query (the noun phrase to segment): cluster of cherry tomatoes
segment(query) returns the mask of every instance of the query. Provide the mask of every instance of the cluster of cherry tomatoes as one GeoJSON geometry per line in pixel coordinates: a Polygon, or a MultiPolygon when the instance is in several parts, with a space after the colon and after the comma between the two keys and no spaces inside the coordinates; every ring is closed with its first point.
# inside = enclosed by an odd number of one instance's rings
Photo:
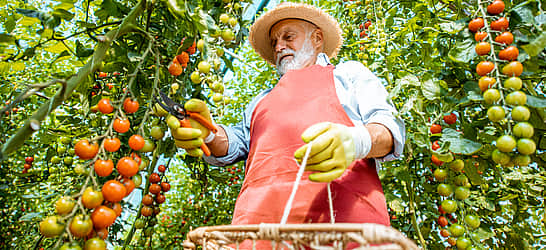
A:
{"type": "Polygon", "coordinates": [[[168,192],[171,188],[170,184],[165,180],[161,181],[165,178],[164,174],[167,168],[163,165],[159,165],[157,169],[159,173],[152,173],[149,177],[150,187],[149,185],[148,194],[144,195],[141,201],[143,205],[141,209],[141,215],[145,217],[154,216],[160,213],[159,205],[164,203],[167,200],[164,193],[168,192]]]}
{"type": "MultiPolygon", "coordinates": [[[[137,133],[130,136],[127,143],[134,152],[120,158],[116,164],[117,174],[112,178],[114,167],[113,154],[107,155],[106,151],[113,153],[118,152],[121,147],[121,142],[112,129],[119,134],[123,134],[129,131],[131,127],[129,119],[125,118],[125,114],[131,114],[137,112],[140,105],[136,99],[129,97],[122,102],[109,128],[104,135],[91,141],[84,139],[79,140],[74,146],[73,151],[76,156],[92,165],[94,171],[87,171],[88,177],[80,193],[74,195],[61,197],[55,204],[56,215],[49,216],[40,223],[40,232],[46,237],[56,237],[62,235],[67,224],[70,235],[69,239],[78,238],[85,239],[85,247],[93,246],[93,249],[107,249],[104,240],[108,235],[108,229],[122,213],[121,201],[130,194],[142,181],[138,172],[148,164],[144,162],[136,151],[148,152],[154,149],[153,142],[149,142],[137,133]],[[99,189],[96,177],[110,178],[99,189]],[[103,139],[100,146],[96,141],[103,139]],[[91,179],[94,185],[89,185],[91,179]]],[[[108,98],[103,98],[97,103],[96,110],[104,114],[113,113],[116,109],[108,98]]],[[[72,240],[62,245],[61,249],[79,246],[77,241],[72,240]]]]}
{"type": "Polygon", "coordinates": [[[487,116],[491,122],[509,125],[505,134],[498,137],[495,143],[496,147],[491,156],[492,160],[498,164],[509,167],[517,165],[526,166],[531,163],[530,155],[536,151],[536,145],[532,138],[534,134],[534,128],[528,121],[531,113],[527,105],[527,95],[522,90],[523,82],[519,77],[523,71],[523,65],[518,61],[519,51],[517,47],[513,45],[514,37],[509,30],[509,20],[504,16],[499,16],[504,12],[505,4],[500,0],[495,0],[487,6],[488,16],[480,17],[471,20],[469,24],[469,30],[475,33],[474,37],[478,43],[475,48],[477,54],[486,58],[477,64],[476,73],[481,76],[478,83],[483,95],[485,104],[489,106],[487,110],[487,116]],[[500,64],[504,64],[499,74],[499,68],[500,64]],[[490,24],[486,25],[489,20],[490,24]]]}

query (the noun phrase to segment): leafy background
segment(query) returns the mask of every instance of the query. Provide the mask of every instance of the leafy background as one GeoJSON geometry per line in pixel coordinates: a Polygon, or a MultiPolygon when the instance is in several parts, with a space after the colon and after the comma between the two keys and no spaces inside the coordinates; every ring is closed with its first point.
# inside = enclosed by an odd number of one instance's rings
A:
{"type": "MultiPolygon", "coordinates": [[[[105,135],[114,116],[94,112],[94,107],[103,96],[118,101],[131,94],[142,104],[137,114],[126,114],[133,124],[130,134],[118,134],[123,148],[107,157],[115,160],[132,152],[125,143],[132,132],[149,135],[151,126],[159,126],[168,131],[164,118],[154,115],[152,96],[158,90],[169,92],[179,103],[192,96],[208,100],[217,123],[233,125],[240,121],[243,110],[254,95],[276,83],[276,71],[252,51],[246,40],[255,12],[276,6],[277,1],[121,1],[23,1],[3,0],[0,5],[0,95],[2,100],[0,118],[1,165],[0,170],[0,248],[50,248],[69,239],[65,236],[57,238],[42,238],[38,230],[38,222],[54,213],[54,204],[61,195],[74,195],[90,183],[90,178],[89,163],[74,157],[72,147],[77,140],[105,135]],[[205,47],[192,56],[182,76],[174,77],[169,74],[168,67],[173,57],[201,38],[205,47]],[[207,60],[218,66],[201,84],[191,83],[190,76],[201,60],[207,60]],[[222,101],[213,103],[211,85],[217,81],[225,84],[222,101]],[[223,12],[237,19],[237,24],[233,27],[218,21],[223,12]],[[235,32],[235,39],[228,42],[221,38],[222,32],[229,28],[235,32]],[[35,158],[32,168],[24,174],[23,167],[27,155],[35,158]]],[[[304,1],[321,7],[336,17],[343,28],[345,43],[335,62],[354,60],[362,62],[383,80],[393,103],[406,123],[407,139],[403,156],[399,160],[383,164],[380,174],[388,204],[392,225],[424,248],[438,249],[450,246],[449,239],[440,235],[439,215],[448,217],[450,225],[458,223],[466,228],[463,237],[477,248],[498,248],[517,249],[540,248],[545,245],[544,207],[546,104],[544,89],[546,70],[546,14],[541,1],[505,1],[506,9],[501,15],[508,16],[519,52],[518,60],[524,65],[523,82],[537,149],[528,166],[501,166],[490,159],[496,137],[509,132],[514,121],[491,122],[486,115],[489,105],[484,103],[475,68],[485,57],[479,57],[474,50],[476,42],[467,28],[469,20],[482,15],[488,1],[368,1],[304,1]],[[455,183],[458,178],[467,178],[470,197],[457,201],[459,209],[453,214],[441,215],[438,204],[447,199],[437,193],[438,180],[432,175],[436,168],[446,168],[454,158],[465,161],[464,173],[449,172],[446,183],[455,183]],[[463,222],[466,214],[477,214],[482,225],[474,231],[463,222]],[[445,124],[443,116],[452,113],[458,116],[456,124],[445,124]],[[428,130],[433,123],[443,125],[442,134],[433,134],[428,130]],[[431,162],[432,154],[446,163],[440,167],[431,162]],[[435,140],[442,146],[437,151],[430,148],[435,140]],[[366,29],[359,27],[369,20],[372,25],[366,29]]],[[[109,229],[109,247],[137,249],[146,247],[156,249],[180,247],[188,231],[199,226],[229,224],[235,200],[244,177],[243,162],[224,168],[211,166],[175,147],[171,137],[167,136],[161,140],[154,140],[155,151],[139,154],[151,162],[140,173],[144,182],[122,203],[123,213],[109,229]],[[171,183],[172,188],[158,215],[145,218],[139,214],[141,197],[149,187],[148,177],[162,163],[169,169],[162,178],[171,183]]],[[[98,186],[109,178],[97,178],[98,186]]],[[[505,95],[509,91],[498,86],[505,95]]]]}

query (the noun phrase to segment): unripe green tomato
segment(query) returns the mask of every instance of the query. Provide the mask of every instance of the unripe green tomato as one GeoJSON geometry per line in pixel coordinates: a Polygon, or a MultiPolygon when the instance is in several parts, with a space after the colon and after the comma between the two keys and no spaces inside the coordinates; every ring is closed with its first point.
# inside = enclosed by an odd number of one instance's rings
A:
{"type": "Polygon", "coordinates": [[[517,141],[517,148],[518,152],[524,155],[528,155],[533,154],[536,150],[536,146],[535,142],[531,139],[527,138],[522,138],[517,141]]]}
{"type": "Polygon", "coordinates": [[[457,239],[456,244],[458,250],[465,250],[472,245],[472,242],[467,238],[462,237],[457,239]]]}
{"type": "Polygon", "coordinates": [[[479,227],[480,225],[480,220],[478,216],[470,214],[467,214],[464,220],[467,225],[472,229],[475,229],[479,227]]]}
{"type": "Polygon", "coordinates": [[[96,238],[92,238],[86,241],[84,246],[84,250],[97,250],[102,249],[106,250],[106,244],[102,239],[95,237],[96,238]]]}
{"type": "Polygon", "coordinates": [[[64,225],[59,222],[60,218],[57,216],[50,216],[48,217],[47,217],[39,223],[39,229],[41,234],[45,237],[55,237],[61,234],[64,230],[64,225]]]}
{"type": "Polygon", "coordinates": [[[464,186],[468,184],[469,182],[468,178],[463,174],[459,174],[461,175],[456,176],[454,181],[455,185],[460,186],[464,186]]]}
{"type": "Polygon", "coordinates": [[[455,198],[459,200],[463,200],[468,198],[470,194],[470,192],[469,188],[461,186],[460,186],[456,188],[455,189],[454,193],[455,198]]]}
{"type": "Polygon", "coordinates": [[[509,153],[507,152],[512,152],[513,150],[516,146],[516,141],[512,136],[508,135],[504,135],[497,138],[496,143],[497,148],[502,152],[509,153]]]}
{"type": "Polygon", "coordinates": [[[490,121],[495,122],[497,122],[505,118],[505,113],[504,108],[503,108],[500,106],[491,106],[487,111],[487,115],[490,121]]]}
{"type": "Polygon", "coordinates": [[[152,152],[155,148],[155,144],[152,140],[148,139],[145,139],[145,143],[143,147],[138,151],[143,152],[152,152]]]}
{"type": "Polygon", "coordinates": [[[514,121],[525,121],[529,120],[530,116],[530,112],[528,108],[525,106],[517,106],[512,109],[511,116],[514,121]]]}
{"type": "Polygon", "coordinates": [[[222,94],[224,91],[224,84],[222,82],[218,81],[217,81],[212,84],[211,88],[213,92],[222,94]]]}
{"type": "Polygon", "coordinates": [[[71,147],[71,149],[70,147],[67,151],[69,155],[73,156],[75,153],[75,149],[71,147]]]}
{"type": "Polygon", "coordinates": [[[460,159],[458,159],[449,163],[449,167],[452,171],[457,172],[461,172],[464,168],[464,161],[460,159]]]}
{"type": "Polygon", "coordinates": [[[148,167],[149,161],[148,159],[143,157],[141,160],[141,162],[139,166],[139,170],[142,171],[146,169],[148,167]]]}
{"type": "Polygon", "coordinates": [[[457,209],[457,204],[456,202],[452,200],[447,199],[443,201],[442,200],[441,206],[443,211],[447,213],[452,213],[456,211],[457,209]]]}
{"type": "Polygon", "coordinates": [[[204,51],[205,41],[202,39],[200,39],[196,44],[196,48],[200,51],[204,51]]]}
{"type": "Polygon", "coordinates": [[[152,137],[153,138],[157,140],[162,140],[163,136],[164,138],[165,133],[161,127],[159,126],[153,126],[151,129],[150,134],[152,137]]]}
{"type": "Polygon", "coordinates": [[[230,18],[229,19],[229,24],[232,28],[236,26],[237,26],[238,22],[236,18],[232,17],[230,18]]]}
{"type": "Polygon", "coordinates": [[[55,202],[55,212],[60,215],[66,215],[70,213],[73,209],[76,203],[73,198],[72,198],[69,196],[64,196],[55,202]]]}
{"type": "Polygon", "coordinates": [[[512,131],[513,131],[514,136],[524,138],[530,138],[532,137],[534,133],[534,129],[532,125],[530,123],[526,122],[519,122],[514,126],[512,131]]]}
{"type": "Polygon", "coordinates": [[[490,104],[491,104],[495,103],[499,101],[501,96],[499,90],[491,88],[489,89],[488,89],[484,92],[483,96],[485,103],[490,104]]]}
{"type": "Polygon", "coordinates": [[[514,157],[513,157],[512,161],[515,165],[520,166],[528,166],[532,161],[531,157],[529,155],[525,155],[519,154],[514,157]]]}
{"type": "Polygon", "coordinates": [[[235,37],[235,35],[231,29],[225,29],[224,31],[223,29],[221,36],[223,40],[227,42],[232,41],[235,37]]]}
{"type": "Polygon", "coordinates": [[[241,9],[242,6],[241,5],[239,2],[235,2],[233,6],[234,10],[238,10],[241,9]]]}
{"type": "Polygon", "coordinates": [[[465,230],[463,226],[457,223],[453,223],[449,228],[449,230],[451,234],[451,236],[455,237],[459,237],[463,235],[464,234],[465,230]]]}
{"type": "Polygon", "coordinates": [[[62,137],[61,137],[60,141],[62,142],[60,143],[66,144],[70,144],[72,140],[68,137],[64,136],[62,137]]]}
{"type": "Polygon", "coordinates": [[[452,186],[451,185],[442,183],[443,184],[439,184],[437,188],[437,191],[439,195],[446,197],[450,196],[453,192],[452,186]]]}
{"type": "Polygon", "coordinates": [[[78,166],[74,167],[74,172],[79,175],[83,175],[87,173],[87,169],[84,166],[80,165],[76,165],[78,166]]]}
{"type": "Polygon", "coordinates": [[[434,172],[434,176],[436,180],[440,182],[444,181],[447,177],[448,175],[448,171],[444,169],[437,168],[434,172]]]}
{"type": "Polygon", "coordinates": [[[491,157],[493,161],[494,162],[501,165],[504,165],[509,163],[511,159],[509,155],[500,151],[501,150],[496,149],[492,152],[491,157]]]}
{"type": "Polygon", "coordinates": [[[140,229],[144,228],[145,224],[145,221],[141,218],[140,218],[136,220],[135,223],[135,227],[136,229],[140,229]]]}
{"type": "Polygon", "coordinates": [[[202,79],[201,78],[199,71],[195,71],[190,75],[190,79],[193,83],[198,84],[200,83],[202,79]]]}
{"type": "Polygon", "coordinates": [[[135,185],[135,187],[139,187],[142,183],[142,176],[139,174],[137,174],[133,176],[132,179],[135,185]]]}
{"type": "Polygon", "coordinates": [[[57,250],[82,250],[82,249],[78,244],[73,242],[74,243],[68,243],[68,242],[64,244],[57,250]]]}
{"type": "Polygon", "coordinates": [[[223,24],[227,24],[230,18],[228,14],[224,13],[223,12],[220,16],[220,22],[223,24]]]}
{"type": "Polygon", "coordinates": [[[198,68],[199,72],[206,74],[210,72],[211,65],[206,61],[201,61],[200,63],[199,61],[198,68]]]}
{"type": "Polygon", "coordinates": [[[224,55],[224,49],[220,47],[219,46],[216,50],[216,55],[220,57],[224,55]]]}
{"type": "Polygon", "coordinates": [[[63,160],[58,156],[56,155],[52,157],[50,161],[52,164],[58,164],[63,160]]]}
{"type": "Polygon", "coordinates": [[[64,157],[63,161],[66,166],[69,166],[73,164],[73,157],[69,156],[65,156],[67,157],[64,157]]]}
{"type": "Polygon", "coordinates": [[[506,96],[505,100],[508,105],[517,106],[525,105],[527,100],[527,97],[525,93],[521,91],[515,91],[510,93],[506,96]]]}
{"type": "Polygon", "coordinates": [[[521,89],[522,85],[522,80],[518,77],[511,77],[504,81],[504,87],[510,89],[517,90],[521,89]]]}
{"type": "Polygon", "coordinates": [[[59,155],[64,154],[67,150],[67,148],[63,145],[58,145],[57,148],[57,152],[59,155]]]}
{"type": "Polygon", "coordinates": [[[223,95],[220,93],[214,93],[212,97],[213,101],[217,103],[221,102],[223,98],[223,95]]]}

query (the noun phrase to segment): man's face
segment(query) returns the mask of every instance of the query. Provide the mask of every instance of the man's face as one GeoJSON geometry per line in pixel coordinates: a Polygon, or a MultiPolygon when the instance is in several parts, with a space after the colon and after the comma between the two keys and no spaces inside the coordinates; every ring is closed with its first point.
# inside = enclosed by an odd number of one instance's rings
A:
{"type": "Polygon", "coordinates": [[[279,22],[272,27],[270,36],[272,44],[274,48],[274,58],[279,74],[282,75],[291,69],[301,69],[314,64],[322,41],[320,38],[320,45],[312,39],[312,35],[316,28],[311,24],[302,20],[292,19],[287,19],[279,22]]]}

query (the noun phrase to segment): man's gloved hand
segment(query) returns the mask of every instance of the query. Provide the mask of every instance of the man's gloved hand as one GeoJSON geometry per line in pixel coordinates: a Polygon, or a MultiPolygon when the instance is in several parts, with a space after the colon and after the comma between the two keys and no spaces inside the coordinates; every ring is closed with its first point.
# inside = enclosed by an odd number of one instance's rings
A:
{"type": "MultiPolygon", "coordinates": [[[[371,148],[371,137],[366,127],[362,126],[354,127],[350,127],[340,124],[328,122],[323,122],[312,125],[303,132],[302,137],[303,141],[307,143],[311,143],[311,150],[307,162],[305,171],[319,171],[308,176],[311,181],[322,182],[330,182],[341,176],[347,167],[356,159],[362,159],[368,154],[371,148]]],[[[297,149],[294,155],[299,164],[302,162],[309,144],[307,144],[297,149]]]]}
{"type": "MultiPolygon", "coordinates": [[[[176,122],[169,122],[169,119],[177,119],[173,116],[166,118],[177,147],[184,148],[190,156],[201,157],[204,152],[199,148],[204,142],[206,143],[210,142],[214,138],[214,134],[210,132],[211,131],[198,122],[190,118],[187,118],[191,124],[191,128],[186,127],[176,126],[176,122]]],[[[204,101],[197,99],[189,99],[184,105],[184,109],[187,111],[198,113],[207,120],[214,124],[209,110],[204,101]]]]}

